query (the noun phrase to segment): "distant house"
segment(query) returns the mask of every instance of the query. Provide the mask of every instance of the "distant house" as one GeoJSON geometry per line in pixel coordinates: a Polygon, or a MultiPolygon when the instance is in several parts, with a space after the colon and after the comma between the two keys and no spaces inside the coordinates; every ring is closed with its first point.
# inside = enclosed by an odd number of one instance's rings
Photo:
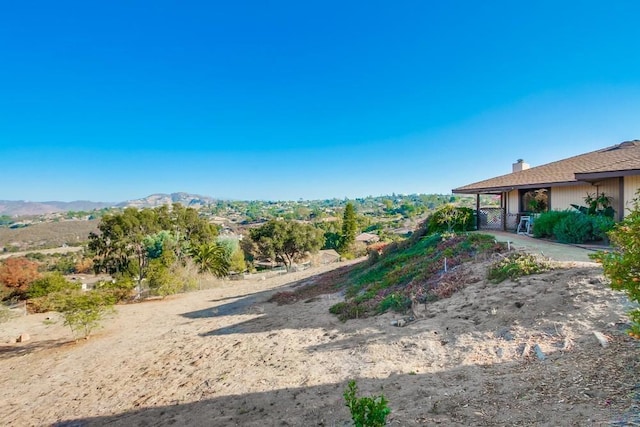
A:
{"type": "Polygon", "coordinates": [[[640,186],[640,140],[633,140],[595,151],[535,167],[531,167],[521,160],[513,164],[512,173],[459,187],[452,190],[456,194],[477,194],[476,201],[478,228],[489,229],[515,230],[521,216],[535,212],[571,209],[571,204],[584,205],[587,194],[596,198],[603,195],[608,197],[615,212],[615,219],[620,220],[626,215],[633,199],[640,186]],[[482,208],[479,203],[481,194],[501,195],[501,208],[482,208]]]}
{"type": "Polygon", "coordinates": [[[379,235],[364,232],[356,236],[355,239],[356,242],[362,242],[368,244],[374,243],[379,241],[380,239],[379,235]]]}
{"type": "Polygon", "coordinates": [[[315,255],[314,260],[317,265],[324,265],[339,262],[341,259],[341,255],[336,251],[332,249],[328,249],[326,250],[321,250],[315,255]]]}

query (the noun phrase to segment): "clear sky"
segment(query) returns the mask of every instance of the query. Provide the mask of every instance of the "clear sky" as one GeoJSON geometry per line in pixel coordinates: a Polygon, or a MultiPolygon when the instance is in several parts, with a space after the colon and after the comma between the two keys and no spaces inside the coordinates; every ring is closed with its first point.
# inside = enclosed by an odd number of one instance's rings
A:
{"type": "Polygon", "coordinates": [[[534,166],[640,137],[640,1],[590,1],[257,1],[135,1],[5,1],[0,11],[0,200],[120,201],[155,194],[182,191],[222,198],[280,200],[348,198],[397,193],[449,193],[453,188],[509,172],[519,157],[534,166]]]}

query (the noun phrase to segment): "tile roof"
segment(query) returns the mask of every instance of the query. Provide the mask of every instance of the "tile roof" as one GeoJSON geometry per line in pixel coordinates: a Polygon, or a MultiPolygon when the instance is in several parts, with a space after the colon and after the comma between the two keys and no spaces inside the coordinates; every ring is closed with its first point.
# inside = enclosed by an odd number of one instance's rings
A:
{"type": "Polygon", "coordinates": [[[524,170],[481,181],[453,189],[453,193],[467,194],[508,191],[517,188],[530,188],[546,186],[568,185],[590,179],[620,176],[632,173],[640,175],[640,139],[621,143],[613,146],[524,170]]]}

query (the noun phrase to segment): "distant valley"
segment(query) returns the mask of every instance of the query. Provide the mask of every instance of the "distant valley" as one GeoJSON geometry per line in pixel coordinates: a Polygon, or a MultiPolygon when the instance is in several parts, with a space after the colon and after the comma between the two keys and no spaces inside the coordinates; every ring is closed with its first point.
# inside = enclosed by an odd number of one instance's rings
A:
{"type": "Polygon", "coordinates": [[[161,206],[166,204],[179,203],[185,206],[189,206],[197,208],[215,203],[216,199],[206,196],[197,195],[183,192],[169,194],[161,193],[153,194],[143,198],[119,202],[106,202],[76,201],[68,202],[52,201],[38,202],[21,200],[17,201],[0,200],[0,215],[5,215],[13,217],[18,216],[33,216],[72,211],[86,211],[88,212],[105,208],[118,207],[133,207],[140,208],[161,206]]]}

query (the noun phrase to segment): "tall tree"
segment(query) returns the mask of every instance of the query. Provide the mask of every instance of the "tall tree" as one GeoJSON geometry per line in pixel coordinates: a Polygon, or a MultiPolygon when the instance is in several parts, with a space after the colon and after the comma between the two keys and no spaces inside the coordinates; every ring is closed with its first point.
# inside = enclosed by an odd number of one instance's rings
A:
{"type": "Polygon", "coordinates": [[[229,263],[229,272],[241,273],[245,271],[246,265],[244,257],[244,253],[239,244],[239,240],[231,238],[218,238],[217,243],[224,248],[225,252],[225,256],[229,263]]]}
{"type": "Polygon", "coordinates": [[[199,216],[194,208],[186,208],[179,204],[174,204],[170,209],[165,206],[154,209],[147,208],[140,210],[133,208],[127,208],[121,213],[105,215],[98,226],[99,232],[89,234],[89,249],[95,253],[95,270],[114,274],[123,274],[135,277],[139,287],[146,275],[150,259],[159,257],[170,246],[179,261],[185,255],[182,248],[186,246],[197,246],[204,243],[214,241],[217,235],[217,228],[199,216]]]}
{"type": "Polygon", "coordinates": [[[139,286],[146,275],[149,261],[149,255],[145,241],[146,237],[160,231],[160,225],[158,218],[157,211],[150,209],[146,209],[138,210],[134,208],[127,208],[124,212],[125,220],[130,224],[129,244],[133,251],[135,263],[135,267],[134,271],[137,276],[139,286]]]}
{"type": "Polygon", "coordinates": [[[346,204],[343,216],[342,229],[340,248],[341,251],[348,251],[355,242],[355,238],[358,230],[358,226],[356,212],[353,203],[350,202],[346,204]]]}
{"type": "Polygon", "coordinates": [[[298,260],[308,252],[313,253],[317,252],[322,246],[324,242],[324,235],[323,231],[309,224],[305,224],[294,221],[271,220],[262,226],[258,228],[250,230],[250,237],[256,243],[261,254],[265,257],[272,260],[283,262],[289,271],[294,262],[298,260]]]}
{"type": "Polygon", "coordinates": [[[172,205],[170,222],[174,230],[184,237],[182,238],[191,244],[196,245],[207,242],[215,241],[218,234],[218,227],[210,223],[204,218],[200,217],[197,210],[189,207],[185,207],[178,203],[172,205]]]}
{"type": "Polygon", "coordinates": [[[128,273],[135,276],[139,286],[145,276],[149,258],[145,240],[148,236],[160,231],[157,212],[152,209],[146,209],[126,208],[121,214],[105,215],[98,227],[100,233],[91,233],[89,237],[89,247],[96,255],[95,262],[96,270],[106,272],[110,274],[123,273],[128,273]]]}

